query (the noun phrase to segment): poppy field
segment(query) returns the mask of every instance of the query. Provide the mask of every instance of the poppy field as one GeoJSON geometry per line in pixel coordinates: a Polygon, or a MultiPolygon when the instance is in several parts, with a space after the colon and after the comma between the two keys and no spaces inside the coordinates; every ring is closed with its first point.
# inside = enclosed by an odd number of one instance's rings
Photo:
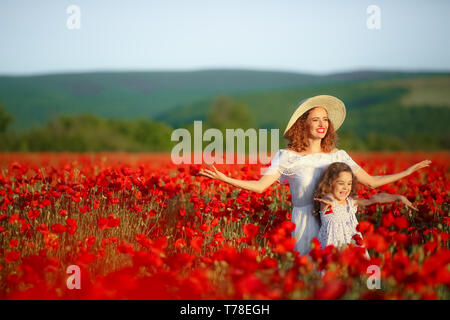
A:
{"type": "MultiPolygon", "coordinates": [[[[98,153],[0,153],[0,299],[450,299],[449,196],[449,153],[351,153],[352,158],[371,175],[385,175],[399,172],[420,161],[430,159],[432,165],[396,182],[374,189],[360,185],[359,196],[364,197],[381,192],[403,194],[419,209],[411,212],[399,203],[377,204],[358,209],[359,230],[363,235],[362,243],[369,250],[370,260],[364,259],[364,248],[350,245],[340,250],[330,246],[322,250],[316,240],[309,255],[300,257],[293,249],[295,240],[289,236],[295,227],[291,220],[291,199],[288,186],[276,183],[260,194],[244,190],[198,175],[201,165],[173,165],[169,154],[98,153]],[[67,267],[76,265],[80,271],[81,288],[69,288],[67,267]],[[368,288],[370,266],[378,266],[380,288],[368,288]]],[[[261,165],[217,165],[217,169],[237,179],[256,180],[260,179],[261,165]]]]}

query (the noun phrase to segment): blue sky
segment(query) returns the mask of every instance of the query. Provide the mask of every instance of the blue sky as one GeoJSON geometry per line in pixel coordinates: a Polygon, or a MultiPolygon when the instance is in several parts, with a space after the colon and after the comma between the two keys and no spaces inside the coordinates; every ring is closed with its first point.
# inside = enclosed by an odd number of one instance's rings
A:
{"type": "Polygon", "coordinates": [[[69,72],[129,70],[133,71],[172,70],[228,69],[273,70],[322,74],[368,69],[374,70],[435,71],[450,71],[450,46],[448,34],[450,30],[450,1],[442,0],[425,1],[403,0],[388,1],[342,0],[328,1],[274,0],[127,0],[0,0],[0,74],[35,74],[69,72]],[[380,8],[381,30],[369,30],[365,23],[370,15],[366,12],[368,5],[376,5],[380,8]],[[81,12],[81,29],[67,29],[66,22],[70,15],[66,11],[69,5],[77,5],[81,12]]]}

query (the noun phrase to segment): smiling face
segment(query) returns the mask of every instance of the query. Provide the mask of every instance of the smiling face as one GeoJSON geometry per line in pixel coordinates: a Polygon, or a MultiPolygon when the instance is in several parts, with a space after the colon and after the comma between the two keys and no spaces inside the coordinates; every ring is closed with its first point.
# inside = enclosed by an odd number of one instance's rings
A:
{"type": "Polygon", "coordinates": [[[309,114],[307,120],[307,124],[309,128],[309,133],[311,138],[322,139],[324,138],[327,132],[329,124],[328,115],[326,109],[321,107],[317,107],[312,109],[309,114]]]}
{"type": "Polygon", "coordinates": [[[346,171],[342,171],[343,172],[340,172],[338,178],[333,181],[332,186],[332,194],[335,199],[341,202],[345,201],[345,199],[349,196],[352,189],[352,175],[351,173],[346,171]]]}

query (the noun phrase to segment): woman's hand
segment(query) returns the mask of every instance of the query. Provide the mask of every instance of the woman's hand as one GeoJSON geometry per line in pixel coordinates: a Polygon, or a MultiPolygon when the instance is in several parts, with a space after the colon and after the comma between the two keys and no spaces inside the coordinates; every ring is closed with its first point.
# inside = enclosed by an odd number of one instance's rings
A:
{"type": "Polygon", "coordinates": [[[430,160],[424,160],[412,166],[407,169],[406,170],[408,174],[411,174],[416,171],[428,166],[432,163],[431,162],[430,160]]]}
{"type": "Polygon", "coordinates": [[[412,203],[404,196],[400,195],[398,200],[400,200],[407,208],[412,209],[418,211],[418,209],[412,205],[412,203]]]}
{"type": "Polygon", "coordinates": [[[216,179],[224,182],[227,177],[226,175],[219,171],[212,165],[210,166],[213,168],[213,172],[212,170],[205,169],[201,169],[199,172],[200,175],[203,175],[213,179],[216,179]]]}
{"type": "Polygon", "coordinates": [[[233,186],[240,188],[258,193],[261,193],[265,190],[277,180],[282,174],[278,171],[272,174],[263,174],[259,180],[243,180],[235,179],[226,175],[218,171],[212,164],[211,166],[213,170],[201,169],[198,173],[198,175],[201,175],[224,182],[233,186]]]}

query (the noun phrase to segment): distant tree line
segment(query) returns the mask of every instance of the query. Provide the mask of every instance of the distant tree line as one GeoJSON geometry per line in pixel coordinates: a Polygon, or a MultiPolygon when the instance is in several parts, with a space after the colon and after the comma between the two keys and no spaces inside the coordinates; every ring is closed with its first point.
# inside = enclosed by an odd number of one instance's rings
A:
{"type": "Polygon", "coordinates": [[[130,120],[109,118],[102,118],[91,114],[61,115],[55,116],[45,125],[21,131],[7,130],[8,125],[12,122],[12,117],[0,105],[0,150],[5,151],[70,151],[74,152],[97,151],[126,151],[130,152],[153,151],[166,151],[171,149],[172,145],[170,138],[173,128],[166,124],[143,117],[130,120]]]}
{"type": "MultiPolygon", "coordinates": [[[[171,141],[171,134],[175,128],[165,123],[142,117],[130,119],[103,118],[90,114],[58,115],[42,126],[20,131],[10,129],[10,125],[14,120],[0,102],[0,151],[65,151],[78,152],[115,151],[138,152],[170,152],[178,141],[171,141]]],[[[448,149],[450,145],[449,136],[436,137],[418,133],[411,133],[402,138],[396,135],[373,131],[363,134],[356,134],[352,131],[342,128],[339,132],[338,147],[348,150],[373,151],[430,150],[448,149]]],[[[209,128],[217,128],[225,135],[225,130],[239,128],[246,129],[257,128],[254,115],[249,107],[244,103],[223,95],[218,97],[213,101],[202,127],[203,132],[209,128]]],[[[286,148],[286,142],[281,136],[280,127],[279,148],[286,148]]],[[[193,136],[193,122],[184,126],[193,136]]],[[[202,148],[212,142],[204,141],[202,148]]],[[[270,138],[267,146],[270,148],[270,138]]]]}

